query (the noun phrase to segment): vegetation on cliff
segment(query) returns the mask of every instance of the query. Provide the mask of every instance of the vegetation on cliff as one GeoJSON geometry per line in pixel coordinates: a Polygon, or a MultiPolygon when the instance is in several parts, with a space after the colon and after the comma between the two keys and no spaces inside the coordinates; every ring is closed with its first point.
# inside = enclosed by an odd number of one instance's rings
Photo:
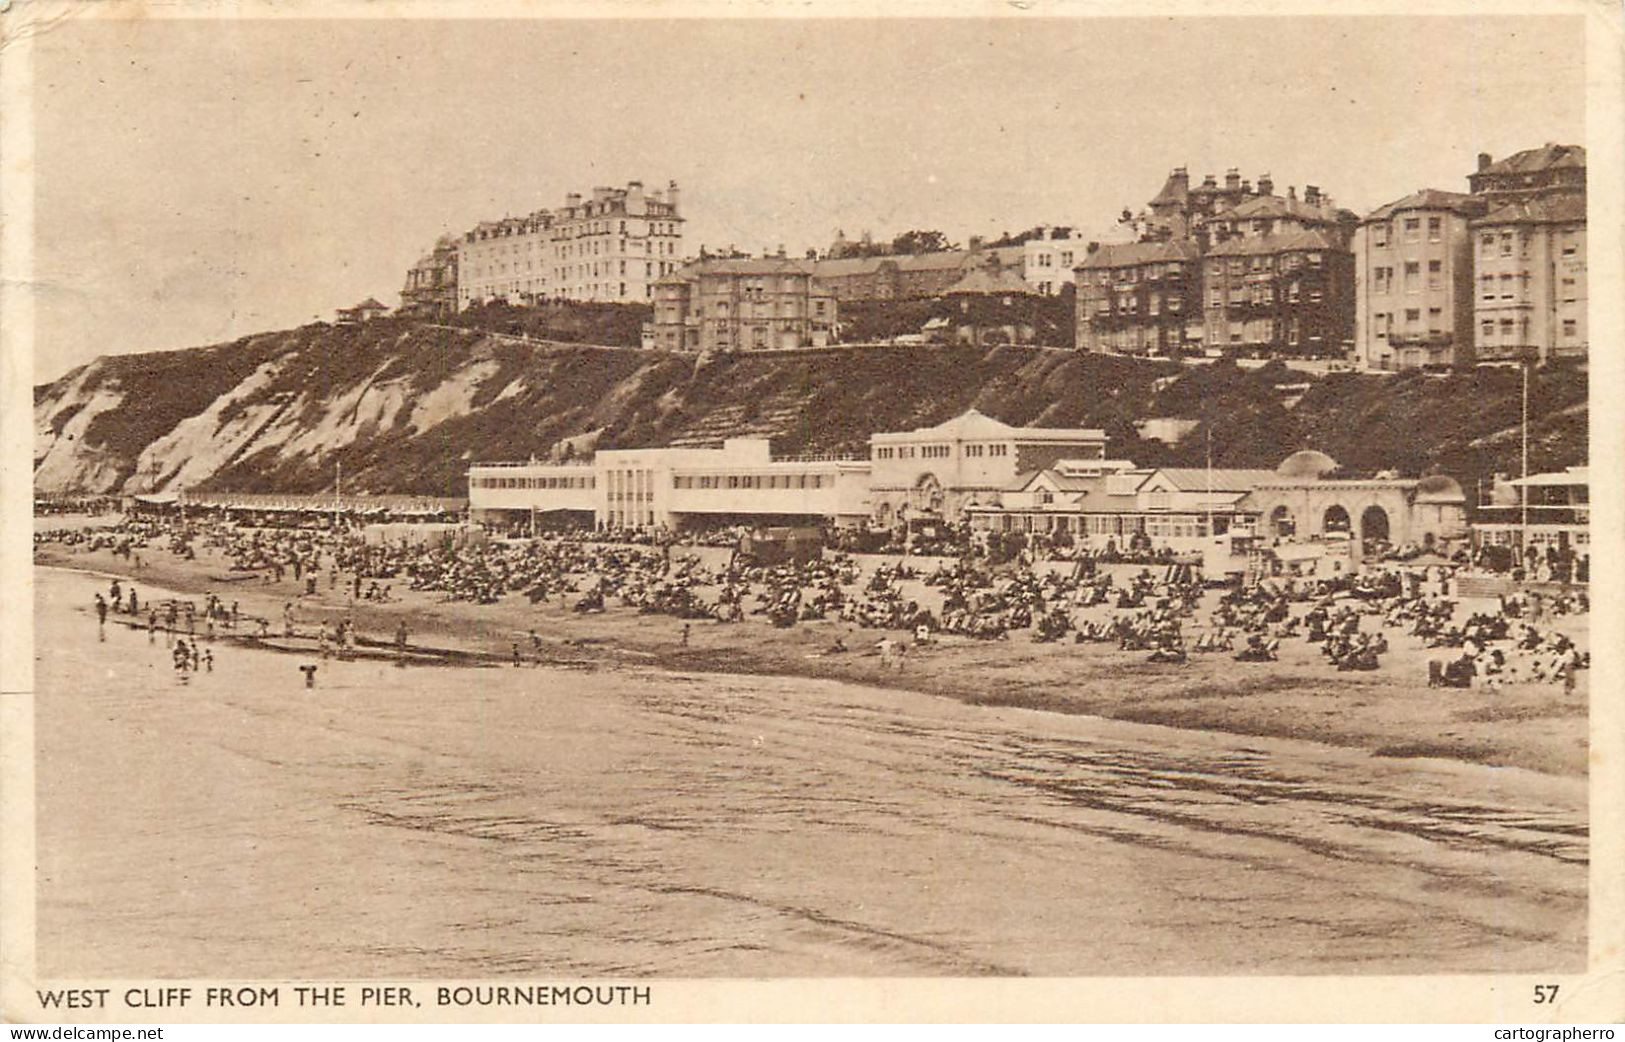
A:
{"type": "MultiPolygon", "coordinates": [[[[195,350],[100,359],[36,390],[36,482],[41,491],[134,491],[176,487],[305,492],[329,488],[339,463],[348,489],[460,495],[470,461],[555,456],[567,445],[593,440],[602,447],[705,443],[729,436],[771,437],[777,453],[861,453],[871,432],[935,424],[971,407],[1015,425],[1102,426],[1111,438],[1110,455],[1152,465],[1202,466],[1210,450],[1216,466],[1271,466],[1299,447],[1322,448],[1353,471],[1448,472],[1467,483],[1518,467],[1520,384],[1515,370],[1478,370],[1444,376],[1337,374],[1317,378],[1276,365],[1248,371],[1227,363],[1198,367],[1026,348],[896,347],[699,357],[608,347],[536,347],[469,328],[445,328],[399,318],[353,327],[309,326],[195,350]],[[1149,417],[1182,417],[1199,421],[1176,445],[1140,440],[1132,424],[1149,417]]],[[[1582,462],[1586,452],[1586,376],[1581,370],[1557,369],[1540,372],[1532,384],[1532,467],[1544,468],[1582,462]]]]}

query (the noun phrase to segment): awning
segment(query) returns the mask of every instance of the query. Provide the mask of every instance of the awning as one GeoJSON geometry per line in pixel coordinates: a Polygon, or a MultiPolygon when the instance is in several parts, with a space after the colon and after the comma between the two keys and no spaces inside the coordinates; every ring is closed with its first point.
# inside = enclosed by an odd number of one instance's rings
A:
{"type": "Polygon", "coordinates": [[[1536,474],[1523,478],[1515,479],[1506,483],[1513,486],[1534,487],[1585,487],[1589,485],[1588,468],[1578,467],[1565,471],[1536,474]]]}

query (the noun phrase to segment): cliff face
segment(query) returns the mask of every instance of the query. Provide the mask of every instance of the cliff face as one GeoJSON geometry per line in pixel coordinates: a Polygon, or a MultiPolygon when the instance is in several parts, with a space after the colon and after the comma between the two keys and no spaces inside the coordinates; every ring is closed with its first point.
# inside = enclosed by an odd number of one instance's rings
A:
{"type": "MultiPolygon", "coordinates": [[[[1027,349],[894,348],[699,359],[620,348],[538,348],[467,329],[446,329],[391,318],[355,328],[306,327],[193,350],[100,359],[35,390],[35,484],[40,492],[129,492],[179,488],[304,492],[328,489],[341,462],[346,489],[461,496],[469,461],[547,456],[565,445],[616,447],[704,442],[735,435],[772,437],[776,453],[864,451],[869,433],[936,423],[973,406],[1012,424],[1106,427],[1112,455],[1150,464],[1202,465],[1209,447],[1204,425],[1173,446],[1138,441],[1130,424],[1150,416],[1183,416],[1211,422],[1213,462],[1227,466],[1271,466],[1296,447],[1321,447],[1349,467],[1415,471],[1441,465],[1466,482],[1517,460],[1518,374],[1492,370],[1445,378],[1337,376],[1314,380],[1278,367],[1248,373],[1229,366],[1183,371],[1177,366],[1027,349]]],[[[1534,466],[1557,466],[1584,460],[1585,374],[1559,371],[1537,381],[1534,466]]]]}

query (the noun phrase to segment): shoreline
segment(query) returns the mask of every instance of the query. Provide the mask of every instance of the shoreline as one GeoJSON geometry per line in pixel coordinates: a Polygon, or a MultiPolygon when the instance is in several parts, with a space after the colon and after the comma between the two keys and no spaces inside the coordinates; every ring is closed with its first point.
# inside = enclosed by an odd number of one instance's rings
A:
{"type": "MultiPolygon", "coordinates": [[[[1033,644],[1024,632],[1001,642],[951,638],[924,649],[912,649],[901,669],[883,665],[874,643],[896,633],[822,619],[779,630],[753,616],[739,624],[690,620],[688,645],[682,643],[683,620],[614,606],[604,613],[578,615],[558,603],[537,606],[512,593],[496,606],[440,600],[433,594],[407,590],[391,602],[355,601],[353,613],[361,639],[374,642],[370,654],[393,657],[393,630],[404,619],[412,648],[473,661],[435,663],[509,669],[517,642],[523,663],[592,670],[634,667],[669,672],[802,677],[947,697],[968,705],[1017,708],[1251,737],[1301,740],[1393,758],[1424,758],[1527,769],[1558,776],[1585,776],[1587,765],[1587,683],[1567,698],[1557,685],[1522,685],[1499,690],[1426,688],[1424,662],[1410,681],[1387,672],[1364,676],[1338,673],[1316,658],[1285,655],[1277,663],[1235,663],[1228,654],[1194,655],[1186,666],[1158,665],[1106,645],[1033,644]],[[839,635],[850,649],[844,654],[824,653],[839,635]],[[532,652],[530,630],[543,640],[539,654],[532,652]]],[[[140,589],[146,582],[186,595],[214,592],[241,605],[244,614],[273,620],[271,638],[280,640],[282,604],[293,602],[299,631],[352,612],[348,597],[319,583],[315,597],[296,594],[294,581],[266,585],[258,577],[223,584],[224,566],[204,557],[190,563],[151,550],[139,572],[107,551],[64,553],[59,546],[37,548],[35,565],[117,576],[140,589]]]]}

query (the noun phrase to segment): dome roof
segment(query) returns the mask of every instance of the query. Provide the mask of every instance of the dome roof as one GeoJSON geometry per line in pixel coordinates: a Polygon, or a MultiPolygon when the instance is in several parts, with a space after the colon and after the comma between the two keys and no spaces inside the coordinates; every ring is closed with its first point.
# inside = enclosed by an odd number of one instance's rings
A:
{"type": "Polygon", "coordinates": [[[1317,478],[1338,468],[1338,463],[1326,453],[1317,450],[1301,450],[1286,457],[1276,468],[1276,473],[1284,477],[1317,478]]]}
{"type": "Polygon", "coordinates": [[[1466,497],[1459,483],[1453,478],[1446,475],[1432,475],[1421,479],[1417,485],[1416,503],[1464,503],[1466,497]]]}

